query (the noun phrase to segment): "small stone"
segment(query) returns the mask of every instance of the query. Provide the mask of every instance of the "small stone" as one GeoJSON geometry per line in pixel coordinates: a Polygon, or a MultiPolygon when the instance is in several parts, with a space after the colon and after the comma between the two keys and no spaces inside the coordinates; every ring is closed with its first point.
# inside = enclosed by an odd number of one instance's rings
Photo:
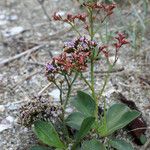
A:
{"type": "Polygon", "coordinates": [[[8,110],[12,110],[13,111],[18,109],[19,108],[19,104],[18,104],[14,102],[15,103],[8,103],[4,106],[6,106],[8,110]]]}
{"type": "Polygon", "coordinates": [[[54,89],[53,91],[48,94],[53,97],[55,101],[59,100],[60,92],[58,89],[54,89]]]}
{"type": "MultiPolygon", "coordinates": [[[[3,20],[7,17],[3,14],[0,15],[0,20],[3,20]]],[[[0,13],[2,13],[1,11],[0,13]]]]}
{"type": "Polygon", "coordinates": [[[16,35],[24,31],[24,28],[20,26],[16,27],[14,27],[10,29],[6,30],[2,32],[5,37],[8,37],[16,35]]]}
{"type": "Polygon", "coordinates": [[[25,127],[23,130],[23,132],[26,132],[24,133],[28,132],[28,128],[25,127]]]}
{"type": "Polygon", "coordinates": [[[1,124],[12,126],[12,124],[13,124],[15,119],[13,118],[15,117],[9,116],[5,118],[1,121],[1,124]]]}
{"type": "Polygon", "coordinates": [[[13,21],[17,20],[18,18],[18,16],[16,15],[11,15],[8,19],[8,20],[13,21]]]}
{"type": "Polygon", "coordinates": [[[6,119],[9,123],[13,123],[14,121],[14,117],[10,116],[6,117],[6,119]]]}
{"type": "Polygon", "coordinates": [[[11,128],[11,125],[9,124],[0,124],[0,132],[1,132],[5,130],[11,128]]]}
{"type": "Polygon", "coordinates": [[[105,91],[105,92],[101,95],[106,96],[109,98],[110,97],[112,93],[116,92],[115,88],[113,87],[111,87],[105,91]]]}
{"type": "Polygon", "coordinates": [[[0,113],[4,112],[5,110],[5,106],[4,105],[0,105],[0,113]]]}
{"type": "Polygon", "coordinates": [[[0,20],[0,24],[1,26],[6,24],[8,22],[5,20],[0,20]]]}
{"type": "Polygon", "coordinates": [[[73,109],[68,107],[66,110],[67,113],[69,113],[73,112],[73,109]]]}

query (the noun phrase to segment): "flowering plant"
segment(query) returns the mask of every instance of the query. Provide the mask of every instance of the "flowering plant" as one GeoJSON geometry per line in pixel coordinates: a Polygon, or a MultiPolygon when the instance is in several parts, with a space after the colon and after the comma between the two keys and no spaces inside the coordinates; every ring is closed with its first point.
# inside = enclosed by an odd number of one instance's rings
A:
{"type": "MultiPolygon", "coordinates": [[[[86,12],[75,15],[69,14],[64,18],[58,13],[54,13],[53,19],[56,21],[61,21],[69,24],[74,30],[77,34],[77,38],[65,43],[64,42],[63,52],[59,56],[55,57],[49,62],[46,65],[46,76],[49,82],[54,83],[60,92],[60,113],[56,119],[57,121],[52,122],[51,120],[47,122],[40,120],[34,121],[34,130],[36,134],[43,143],[58,150],[63,150],[70,149],[75,150],[79,149],[84,150],[103,150],[113,148],[120,150],[127,146],[129,150],[133,149],[131,145],[125,141],[120,139],[113,139],[112,134],[118,130],[124,127],[140,115],[139,111],[133,110],[123,104],[113,104],[112,106],[108,107],[106,102],[106,98],[102,95],[109,79],[110,73],[114,67],[118,59],[119,55],[119,51],[122,46],[129,43],[124,34],[118,33],[112,40],[112,44],[110,45],[108,44],[104,45],[95,41],[95,35],[99,28],[96,27],[96,22],[100,22],[100,26],[112,15],[114,10],[116,6],[115,4],[109,4],[94,2],[88,2],[83,4],[84,9],[85,7],[86,12]],[[104,80],[101,90],[96,90],[95,86],[95,64],[103,58],[106,60],[106,64],[108,65],[108,71],[104,80]],[[74,98],[70,98],[74,84],[78,80],[82,80],[88,87],[88,93],[84,91],[79,90],[74,98]],[[88,35],[82,36],[82,33],[78,30],[77,26],[79,21],[80,21],[88,35]],[[110,52],[114,52],[114,62],[110,61],[110,52]],[[67,108],[69,107],[74,108],[71,113],[67,113],[67,108]],[[89,73],[90,80],[86,77],[84,73],[89,73]],[[64,91],[64,86],[68,89],[64,91]]],[[[50,148],[44,147],[33,147],[36,149],[48,149],[50,148]]]]}

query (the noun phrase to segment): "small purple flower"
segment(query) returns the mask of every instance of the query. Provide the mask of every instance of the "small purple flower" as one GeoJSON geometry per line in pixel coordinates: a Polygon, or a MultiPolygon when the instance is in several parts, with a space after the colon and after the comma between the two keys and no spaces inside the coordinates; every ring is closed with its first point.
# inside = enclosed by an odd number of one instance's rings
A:
{"type": "Polygon", "coordinates": [[[48,63],[46,65],[46,70],[52,72],[55,68],[52,64],[48,63]]]}
{"type": "Polygon", "coordinates": [[[85,47],[86,44],[88,47],[89,40],[85,37],[80,37],[79,42],[80,40],[81,45],[83,45],[83,43],[85,47]]]}
{"type": "Polygon", "coordinates": [[[88,48],[87,44],[83,42],[82,44],[81,42],[81,45],[83,49],[87,49],[88,48]]]}
{"type": "Polygon", "coordinates": [[[88,43],[88,39],[84,36],[85,37],[80,37],[79,41],[82,42],[86,43],[87,44],[88,43]]]}
{"type": "Polygon", "coordinates": [[[90,45],[94,47],[98,46],[97,45],[97,42],[95,41],[90,41],[90,45]]]}
{"type": "Polygon", "coordinates": [[[85,37],[80,37],[79,41],[80,39],[80,42],[84,42],[85,41],[85,37]]]}
{"type": "Polygon", "coordinates": [[[75,45],[74,41],[68,41],[70,42],[65,42],[64,45],[64,47],[73,48],[75,47],[75,45]]]}

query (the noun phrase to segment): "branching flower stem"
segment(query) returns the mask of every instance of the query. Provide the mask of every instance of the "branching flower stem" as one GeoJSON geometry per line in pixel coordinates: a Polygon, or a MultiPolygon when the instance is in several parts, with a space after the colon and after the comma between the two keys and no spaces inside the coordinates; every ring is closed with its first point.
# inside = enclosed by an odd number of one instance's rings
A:
{"type": "Polygon", "coordinates": [[[92,92],[92,88],[90,84],[84,76],[83,73],[81,73],[81,77],[86,84],[86,86],[87,84],[90,89],[92,92]]]}
{"type": "Polygon", "coordinates": [[[72,81],[71,80],[71,84],[68,80],[66,76],[65,78],[67,81],[68,90],[67,93],[66,100],[64,101],[63,108],[65,110],[67,105],[70,98],[70,96],[72,88],[73,85],[78,76],[78,72],[76,72],[74,77],[72,81]]]}
{"type": "MultiPolygon", "coordinates": [[[[94,73],[94,63],[95,49],[90,49],[92,50],[92,54],[90,62],[90,70],[91,84],[92,97],[94,98],[96,104],[95,115],[96,120],[98,120],[98,100],[96,96],[95,89],[94,73]]],[[[93,40],[94,36],[94,26],[93,22],[94,24],[93,19],[93,9],[88,8],[90,9],[88,9],[89,17],[90,28],[90,32],[91,42],[93,40]]]]}
{"type": "Polygon", "coordinates": [[[76,32],[81,38],[81,35],[79,31],[77,29],[75,25],[71,22],[69,22],[70,26],[72,27],[75,32],[76,30],[76,32]]]}
{"type": "Polygon", "coordinates": [[[93,19],[93,9],[90,9],[89,7],[88,11],[89,15],[90,29],[90,36],[92,41],[94,37],[94,26],[93,22],[94,24],[93,19]]]}
{"type": "Polygon", "coordinates": [[[108,82],[110,76],[110,72],[111,72],[115,64],[113,62],[112,66],[110,63],[109,66],[109,67],[107,75],[105,77],[103,86],[98,95],[97,99],[101,99],[103,93],[108,82]]]}
{"type": "MultiPolygon", "coordinates": [[[[65,123],[64,116],[65,112],[63,108],[62,109],[62,115],[60,117],[61,121],[63,125],[63,130],[65,137],[69,138],[67,137],[69,137],[69,134],[65,123]]],[[[59,86],[56,82],[56,81],[52,82],[56,85],[55,86],[59,89],[60,93],[59,97],[60,99],[60,103],[62,107],[63,104],[63,92],[62,85],[59,86]]],[[[68,140],[69,142],[69,139],[67,139],[68,140]]]]}
{"type": "Polygon", "coordinates": [[[66,136],[64,137],[67,137],[67,141],[69,141],[69,135],[68,130],[66,126],[65,119],[66,107],[70,98],[70,96],[73,84],[77,78],[78,77],[78,73],[76,73],[72,81],[71,80],[71,84],[69,81],[66,75],[64,75],[65,79],[67,83],[68,89],[66,99],[63,103],[62,94],[62,90],[57,84],[57,86],[60,91],[60,100],[62,107],[62,114],[61,118],[62,120],[64,133],[66,136]]]}

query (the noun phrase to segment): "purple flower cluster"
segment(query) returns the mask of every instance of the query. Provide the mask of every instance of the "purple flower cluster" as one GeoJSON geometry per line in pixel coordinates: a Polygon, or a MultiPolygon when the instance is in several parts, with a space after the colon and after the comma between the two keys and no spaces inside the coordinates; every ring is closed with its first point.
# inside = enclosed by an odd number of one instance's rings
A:
{"type": "Polygon", "coordinates": [[[64,48],[68,47],[68,48],[72,49],[70,48],[75,48],[75,41],[68,41],[70,42],[65,42],[64,44],[64,48]]]}
{"type": "Polygon", "coordinates": [[[81,71],[85,71],[87,67],[87,63],[89,58],[90,58],[91,52],[93,49],[93,48],[97,46],[97,43],[94,41],[89,40],[85,37],[80,37],[76,39],[71,41],[67,42],[64,43],[64,51],[58,56],[53,58],[52,61],[46,64],[46,75],[48,78],[48,79],[52,81],[54,78],[56,73],[63,74],[61,73],[65,73],[69,74],[73,71],[75,70],[80,72],[81,71]]]}
{"type": "Polygon", "coordinates": [[[52,72],[56,69],[55,68],[51,63],[47,63],[46,65],[46,69],[48,72],[52,72]]]}
{"type": "Polygon", "coordinates": [[[65,42],[64,47],[64,51],[70,53],[68,52],[72,52],[80,49],[80,51],[88,51],[92,50],[92,48],[97,46],[97,42],[89,40],[85,37],[80,37],[76,39],[68,42],[65,42]]]}

